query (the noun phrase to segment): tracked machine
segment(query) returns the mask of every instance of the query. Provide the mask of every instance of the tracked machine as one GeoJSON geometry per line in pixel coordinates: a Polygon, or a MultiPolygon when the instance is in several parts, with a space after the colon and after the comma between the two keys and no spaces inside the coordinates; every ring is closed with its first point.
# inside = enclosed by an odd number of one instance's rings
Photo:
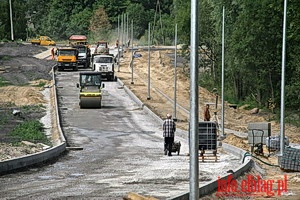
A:
{"type": "Polygon", "coordinates": [[[79,84],[78,82],[76,87],[80,89],[80,93],[79,97],[80,101],[79,104],[80,108],[101,108],[102,94],[102,90],[105,86],[103,82],[102,84],[101,73],[97,72],[96,72],[86,71],[88,72],[80,72],[79,75],[79,84]]]}

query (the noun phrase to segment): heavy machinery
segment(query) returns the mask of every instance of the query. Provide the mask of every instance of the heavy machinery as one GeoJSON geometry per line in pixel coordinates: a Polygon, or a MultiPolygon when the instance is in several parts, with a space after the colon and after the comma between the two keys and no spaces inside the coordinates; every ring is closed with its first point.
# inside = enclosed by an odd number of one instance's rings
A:
{"type": "Polygon", "coordinates": [[[56,52],[55,53],[57,56],[57,66],[58,70],[70,69],[70,68],[77,72],[78,68],[78,64],[77,62],[78,56],[78,50],[75,48],[65,47],[61,47],[63,48],[58,48],[56,52]]]}
{"type": "Polygon", "coordinates": [[[113,54],[93,54],[92,59],[92,69],[96,72],[100,72],[103,79],[104,78],[107,80],[112,81],[115,79],[114,72],[114,67],[115,59],[113,54]]]}
{"type": "Polygon", "coordinates": [[[87,37],[84,35],[71,35],[69,38],[69,43],[71,46],[82,45],[86,45],[88,44],[87,37]]]}
{"type": "Polygon", "coordinates": [[[71,35],[69,38],[69,45],[74,48],[78,49],[78,57],[77,62],[79,66],[84,66],[82,67],[86,68],[90,66],[90,59],[91,53],[90,48],[88,44],[87,37],[84,35],[71,35]]]}
{"type": "Polygon", "coordinates": [[[80,101],[79,104],[80,108],[101,108],[102,94],[102,90],[105,86],[103,82],[102,84],[101,73],[97,72],[96,72],[89,71],[85,72],[80,72],[79,75],[79,84],[78,82],[76,87],[80,89],[80,93],[79,97],[80,101]]]}
{"type": "Polygon", "coordinates": [[[94,54],[109,54],[109,50],[108,43],[107,41],[99,41],[98,40],[97,45],[95,49],[94,54]]]}
{"type": "Polygon", "coordinates": [[[53,41],[50,37],[46,36],[40,36],[39,38],[33,39],[31,40],[31,44],[35,45],[48,46],[54,46],[56,45],[55,41],[53,41]]]}
{"type": "Polygon", "coordinates": [[[91,52],[89,47],[86,45],[76,45],[72,47],[75,48],[78,50],[78,57],[77,62],[79,66],[83,66],[84,68],[88,68],[90,65],[91,52]]]}

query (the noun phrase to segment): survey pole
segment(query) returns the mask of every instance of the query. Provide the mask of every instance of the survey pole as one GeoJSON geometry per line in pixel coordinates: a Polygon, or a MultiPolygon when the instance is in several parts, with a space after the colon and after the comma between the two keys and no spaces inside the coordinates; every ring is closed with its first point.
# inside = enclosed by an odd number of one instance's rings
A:
{"type": "Polygon", "coordinates": [[[199,117],[199,101],[198,96],[199,98],[198,81],[198,42],[199,44],[198,36],[199,32],[198,31],[198,0],[191,0],[191,29],[190,46],[191,50],[190,57],[190,115],[189,119],[190,123],[189,132],[189,140],[190,162],[190,187],[189,200],[199,200],[199,160],[198,156],[199,146],[198,125],[199,117]]]}

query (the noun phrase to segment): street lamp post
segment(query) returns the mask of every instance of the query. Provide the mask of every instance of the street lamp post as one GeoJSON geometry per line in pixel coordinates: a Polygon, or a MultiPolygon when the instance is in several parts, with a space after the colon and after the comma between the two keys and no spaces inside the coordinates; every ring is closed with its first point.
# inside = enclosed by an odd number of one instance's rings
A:
{"type": "Polygon", "coordinates": [[[11,29],[11,40],[14,41],[13,25],[12,14],[12,9],[11,0],[9,0],[10,13],[10,17],[11,29]]]}
{"type": "Polygon", "coordinates": [[[133,20],[131,20],[131,54],[132,52],[131,57],[131,72],[132,70],[131,79],[131,84],[134,84],[133,79],[133,69],[134,71],[133,66],[134,59],[133,52],[133,20]]]}
{"type": "Polygon", "coordinates": [[[117,45],[118,51],[118,72],[120,72],[120,18],[118,15],[118,33],[117,44],[118,46],[117,45]]]}
{"type": "Polygon", "coordinates": [[[285,147],[285,121],[284,117],[285,107],[285,71],[286,53],[286,31],[287,5],[287,0],[284,0],[284,12],[283,27],[283,31],[282,50],[282,66],[281,85],[281,96],[280,123],[280,151],[279,156],[280,154],[280,160],[283,155],[285,147]]]}
{"type": "Polygon", "coordinates": [[[173,118],[176,122],[177,120],[177,115],[176,117],[177,110],[177,106],[176,108],[177,104],[177,23],[175,26],[175,47],[174,64],[174,118],[173,118]]]}
{"type": "Polygon", "coordinates": [[[150,94],[150,27],[151,27],[149,22],[148,29],[148,93],[147,100],[150,100],[151,99],[150,94]]]}
{"type": "Polygon", "coordinates": [[[199,42],[198,35],[199,37],[198,26],[198,19],[199,21],[198,14],[199,10],[198,0],[191,0],[191,30],[190,47],[191,51],[190,58],[190,92],[191,90],[190,97],[190,114],[189,118],[190,122],[189,133],[189,140],[190,162],[190,188],[189,199],[194,200],[199,199],[199,157],[198,159],[199,145],[198,125],[199,119],[199,107],[198,72],[198,46],[199,42]]]}
{"type": "MultiPolygon", "coordinates": [[[[224,129],[224,117],[225,119],[224,114],[225,111],[224,106],[224,76],[225,60],[224,52],[225,46],[225,30],[224,32],[225,28],[225,8],[223,5],[223,10],[222,27],[222,93],[221,91],[222,95],[222,120],[221,124],[222,123],[221,127],[222,131],[221,132],[221,136],[223,137],[225,136],[224,129]]],[[[216,106],[217,104],[219,102],[216,102],[216,106]]]]}

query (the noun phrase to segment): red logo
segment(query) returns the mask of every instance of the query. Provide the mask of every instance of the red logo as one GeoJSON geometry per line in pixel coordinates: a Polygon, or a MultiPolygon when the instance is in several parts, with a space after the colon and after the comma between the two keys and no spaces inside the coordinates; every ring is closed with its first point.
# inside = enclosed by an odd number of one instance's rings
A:
{"type": "Polygon", "coordinates": [[[266,196],[270,197],[277,196],[281,196],[282,191],[283,192],[287,192],[287,175],[284,175],[284,177],[282,180],[278,180],[276,181],[271,179],[267,180],[262,179],[259,175],[255,176],[251,175],[248,175],[247,178],[242,180],[243,181],[238,182],[234,179],[232,175],[229,175],[227,179],[221,179],[219,175],[218,180],[218,186],[216,196],[221,197],[225,197],[225,196],[229,197],[256,196],[266,196]]]}

